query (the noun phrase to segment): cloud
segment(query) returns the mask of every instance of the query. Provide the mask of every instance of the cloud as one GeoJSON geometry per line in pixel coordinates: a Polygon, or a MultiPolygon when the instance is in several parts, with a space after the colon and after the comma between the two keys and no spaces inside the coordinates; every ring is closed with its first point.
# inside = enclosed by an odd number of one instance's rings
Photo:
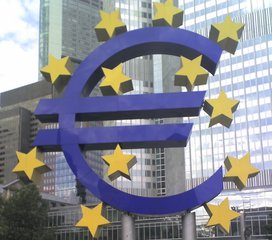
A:
{"type": "Polygon", "coordinates": [[[37,81],[38,77],[38,55],[39,25],[39,1],[35,0],[1,0],[0,3],[0,74],[0,92],[6,91],[24,85],[37,81]]]}
{"type": "Polygon", "coordinates": [[[21,45],[11,41],[0,41],[0,51],[1,55],[0,64],[0,92],[15,88],[37,81],[38,73],[38,48],[22,48],[21,45]]]}

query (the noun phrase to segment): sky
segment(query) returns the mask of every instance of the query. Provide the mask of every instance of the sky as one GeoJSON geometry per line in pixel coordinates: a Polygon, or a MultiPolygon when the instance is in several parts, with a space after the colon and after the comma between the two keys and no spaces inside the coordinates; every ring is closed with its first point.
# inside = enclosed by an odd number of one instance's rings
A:
{"type": "Polygon", "coordinates": [[[0,0],[0,75],[0,93],[9,90],[38,81],[38,52],[39,30],[39,0],[0,0]]]}

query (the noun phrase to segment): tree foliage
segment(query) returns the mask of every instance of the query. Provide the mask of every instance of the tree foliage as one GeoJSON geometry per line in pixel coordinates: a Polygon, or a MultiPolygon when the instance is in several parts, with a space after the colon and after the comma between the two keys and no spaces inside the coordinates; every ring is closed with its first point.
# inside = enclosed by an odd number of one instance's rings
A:
{"type": "Polygon", "coordinates": [[[11,240],[49,240],[54,239],[53,235],[48,232],[46,228],[47,224],[48,205],[41,197],[37,188],[34,184],[28,184],[18,191],[13,194],[10,198],[6,200],[0,199],[0,239],[11,240]]]}
{"type": "Polygon", "coordinates": [[[4,201],[2,197],[1,196],[0,194],[0,239],[4,239],[5,226],[3,217],[4,201]]]}

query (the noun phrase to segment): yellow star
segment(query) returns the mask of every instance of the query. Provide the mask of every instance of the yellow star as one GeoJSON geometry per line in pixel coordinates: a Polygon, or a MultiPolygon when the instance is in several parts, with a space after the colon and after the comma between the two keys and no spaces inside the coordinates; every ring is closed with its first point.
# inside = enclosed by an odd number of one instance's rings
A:
{"type": "Polygon", "coordinates": [[[30,151],[30,152],[26,154],[21,152],[16,151],[17,159],[18,157],[19,162],[12,171],[12,172],[16,173],[20,176],[27,176],[28,179],[33,181],[35,182],[39,180],[40,180],[40,175],[51,170],[50,168],[37,158],[37,149],[35,146],[35,148],[30,151]]]}
{"type": "Polygon", "coordinates": [[[112,69],[102,68],[105,77],[100,85],[100,89],[102,93],[104,96],[113,95],[119,95],[133,90],[132,79],[124,74],[123,72],[123,68],[122,64],[119,64],[118,66],[112,69]]]}
{"type": "Polygon", "coordinates": [[[180,9],[174,6],[173,1],[174,0],[166,0],[166,2],[164,3],[154,3],[154,6],[156,10],[156,13],[152,21],[153,22],[153,26],[167,26],[178,27],[182,25],[183,23],[183,10],[180,9]]]}
{"type": "Polygon", "coordinates": [[[136,164],[137,161],[135,156],[133,155],[123,154],[121,147],[118,144],[112,155],[106,155],[102,156],[102,158],[109,167],[108,170],[108,176],[111,181],[112,181],[121,176],[125,177],[130,180],[131,178],[130,179],[129,169],[136,164]]]}
{"type": "Polygon", "coordinates": [[[192,91],[194,87],[194,86],[203,85],[207,83],[207,80],[209,75],[207,71],[203,68],[201,66],[202,55],[200,55],[200,56],[192,60],[188,59],[184,57],[181,57],[181,68],[176,72],[175,79],[175,85],[178,86],[184,86],[186,87],[188,91],[192,91]]]}
{"type": "Polygon", "coordinates": [[[228,171],[223,179],[227,180],[234,181],[234,182],[240,191],[241,190],[246,187],[247,182],[248,178],[256,176],[260,171],[260,170],[254,167],[250,162],[250,155],[248,152],[245,156],[240,159],[239,159],[232,157],[227,157],[224,162],[226,167],[228,171]]]}
{"type": "Polygon", "coordinates": [[[53,84],[57,83],[56,82],[65,80],[69,79],[73,71],[73,65],[69,57],[65,57],[59,60],[53,56],[54,55],[49,54],[49,61],[48,65],[40,69],[41,74],[42,73],[46,80],[50,81],[53,84]]]}
{"type": "Polygon", "coordinates": [[[222,203],[217,206],[217,205],[208,204],[204,205],[205,208],[210,217],[206,227],[219,225],[219,226],[224,232],[229,233],[230,227],[230,221],[240,216],[240,214],[230,209],[229,205],[229,201],[227,197],[222,203]]]}
{"type": "Polygon", "coordinates": [[[205,101],[203,109],[211,118],[209,126],[210,127],[218,123],[222,124],[224,126],[229,128],[233,119],[232,115],[236,110],[239,104],[239,102],[240,101],[227,98],[227,97],[224,91],[221,91],[218,98],[217,99],[213,99],[207,100],[205,101]]]}
{"type": "Polygon", "coordinates": [[[127,31],[126,25],[122,22],[119,9],[110,13],[104,12],[105,11],[100,11],[100,15],[102,20],[96,25],[95,30],[98,40],[99,41],[106,41],[115,36],[119,34],[123,33],[127,31]]]}
{"type": "Polygon", "coordinates": [[[225,18],[224,22],[220,23],[212,24],[210,31],[209,38],[217,43],[221,46],[221,48],[233,54],[235,53],[238,43],[238,42],[241,37],[244,28],[244,24],[240,23],[236,23],[232,21],[231,17],[229,15],[225,18]]]}
{"type": "Polygon", "coordinates": [[[90,209],[81,204],[82,215],[83,213],[83,215],[81,219],[76,225],[76,227],[87,227],[94,238],[98,238],[99,236],[101,226],[106,225],[111,223],[106,219],[106,218],[102,216],[103,208],[103,203],[101,203],[92,209],[90,209]]]}

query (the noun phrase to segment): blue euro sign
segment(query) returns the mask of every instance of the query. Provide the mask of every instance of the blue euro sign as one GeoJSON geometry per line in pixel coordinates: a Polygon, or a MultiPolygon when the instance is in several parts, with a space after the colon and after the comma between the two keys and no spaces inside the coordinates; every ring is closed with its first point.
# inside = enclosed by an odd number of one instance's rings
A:
{"type": "Polygon", "coordinates": [[[103,202],[119,210],[132,213],[147,215],[163,215],[174,214],[194,209],[215,198],[223,189],[223,175],[221,167],[207,180],[198,186],[188,191],[171,196],[157,197],[143,197],[129,194],[115,188],[101,179],[87,164],[81,152],[81,148],[97,150],[115,148],[116,144],[120,144],[124,148],[181,147],[186,147],[192,128],[192,123],[176,124],[131,126],[108,127],[75,128],[75,120],[84,121],[153,118],[159,118],[193,116],[198,116],[204,100],[205,91],[191,92],[133,95],[100,97],[87,97],[103,76],[101,67],[113,68],[123,62],[136,57],[152,54],[165,54],[179,56],[184,56],[191,59],[203,54],[201,65],[214,75],[222,50],[217,44],[202,36],[186,30],[167,27],[156,27],[136,30],[122,34],[108,41],[96,49],[82,62],[73,75],[61,99],[47,99],[41,100],[35,112],[36,116],[43,122],[59,122],[59,129],[39,130],[33,145],[38,147],[45,151],[63,151],[68,164],[79,181],[93,194],[103,202]]]}

